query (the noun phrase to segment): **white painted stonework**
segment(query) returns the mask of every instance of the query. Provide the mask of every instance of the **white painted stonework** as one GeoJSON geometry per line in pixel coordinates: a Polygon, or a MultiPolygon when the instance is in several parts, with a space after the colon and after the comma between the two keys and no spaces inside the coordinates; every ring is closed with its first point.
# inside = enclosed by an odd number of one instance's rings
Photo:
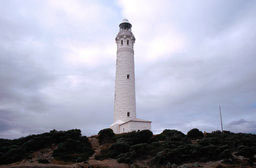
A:
{"type": "Polygon", "coordinates": [[[136,107],[135,84],[134,61],[134,52],[133,47],[135,42],[135,38],[131,30],[132,25],[125,18],[119,25],[120,29],[118,34],[116,38],[117,48],[116,71],[115,87],[114,106],[114,122],[111,127],[115,133],[121,133],[135,131],[140,130],[151,129],[151,121],[147,121],[136,118],[136,107]]]}

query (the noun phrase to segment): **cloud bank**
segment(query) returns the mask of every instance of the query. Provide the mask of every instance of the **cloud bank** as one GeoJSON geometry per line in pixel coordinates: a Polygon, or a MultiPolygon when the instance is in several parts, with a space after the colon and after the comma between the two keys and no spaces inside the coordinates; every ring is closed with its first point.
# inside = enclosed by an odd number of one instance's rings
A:
{"type": "Polygon", "coordinates": [[[224,127],[230,131],[255,133],[256,115],[256,81],[255,50],[256,34],[255,28],[256,2],[239,0],[215,1],[198,0],[193,2],[183,1],[145,1],[125,0],[104,2],[100,1],[68,0],[60,1],[48,0],[34,1],[30,0],[22,1],[11,0],[0,2],[0,130],[0,138],[14,138],[55,129],[65,130],[79,127],[85,135],[95,134],[102,128],[109,127],[113,119],[113,104],[116,48],[114,39],[118,31],[118,25],[122,18],[128,18],[133,25],[133,31],[136,38],[135,49],[137,112],[138,117],[153,121],[152,129],[156,134],[166,128],[181,130],[185,132],[195,127],[205,131],[212,131],[220,128],[219,120],[218,105],[222,104],[224,127]]]}

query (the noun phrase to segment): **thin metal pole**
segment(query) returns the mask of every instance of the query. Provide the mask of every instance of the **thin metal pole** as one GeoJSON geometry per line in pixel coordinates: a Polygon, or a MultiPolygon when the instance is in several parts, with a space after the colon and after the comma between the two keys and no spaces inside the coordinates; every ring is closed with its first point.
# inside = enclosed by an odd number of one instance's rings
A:
{"type": "Polygon", "coordinates": [[[223,131],[223,125],[222,118],[221,105],[219,103],[219,108],[220,116],[221,128],[222,133],[223,131]]]}

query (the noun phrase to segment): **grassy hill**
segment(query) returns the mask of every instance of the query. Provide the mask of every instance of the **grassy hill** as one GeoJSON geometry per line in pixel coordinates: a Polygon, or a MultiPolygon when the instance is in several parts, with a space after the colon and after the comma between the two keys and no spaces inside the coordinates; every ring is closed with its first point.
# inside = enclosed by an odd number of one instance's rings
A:
{"type": "MultiPolygon", "coordinates": [[[[252,134],[234,133],[226,131],[223,132],[217,131],[210,133],[203,133],[197,129],[190,130],[186,135],[179,131],[175,130],[164,130],[161,134],[153,135],[151,131],[147,130],[115,135],[111,129],[105,129],[100,131],[97,136],[90,137],[82,136],[80,130],[75,129],[67,131],[58,131],[54,130],[47,133],[37,135],[33,135],[26,137],[13,140],[0,139],[0,164],[5,165],[15,163],[16,166],[26,162],[40,163],[44,165],[69,165],[79,163],[79,167],[170,167],[197,167],[201,166],[205,167],[209,167],[208,163],[218,163],[217,166],[228,167],[256,167],[256,135],[252,134]]],[[[214,164],[210,167],[217,167],[214,164]]]]}

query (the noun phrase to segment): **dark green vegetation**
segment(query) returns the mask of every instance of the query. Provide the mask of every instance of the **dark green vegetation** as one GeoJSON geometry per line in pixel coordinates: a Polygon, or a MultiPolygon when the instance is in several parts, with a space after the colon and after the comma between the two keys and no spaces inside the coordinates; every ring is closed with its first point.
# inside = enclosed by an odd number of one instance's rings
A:
{"type": "Polygon", "coordinates": [[[196,128],[195,128],[191,130],[187,133],[187,137],[191,139],[199,139],[204,137],[203,133],[196,128]]]}
{"type": "MultiPolygon", "coordinates": [[[[56,160],[76,162],[77,161],[85,161],[94,153],[89,142],[87,137],[81,135],[81,131],[77,129],[66,131],[59,131],[53,130],[47,133],[37,135],[33,135],[22,138],[16,139],[14,140],[0,139],[0,164],[7,164],[23,160],[24,159],[31,158],[32,153],[45,148],[51,148],[57,145],[57,147],[53,152],[53,156],[56,160]]],[[[47,163],[47,160],[40,160],[39,162],[43,163],[47,163]]]]}
{"type": "Polygon", "coordinates": [[[241,133],[237,134],[226,131],[222,132],[218,131],[204,134],[197,129],[192,129],[186,135],[179,131],[173,130],[165,130],[160,134],[153,136],[152,131],[147,130],[116,135],[109,133],[111,130],[104,136],[108,137],[108,142],[103,142],[101,139],[102,148],[101,153],[95,156],[96,159],[101,160],[109,158],[117,159],[118,162],[123,163],[132,163],[140,160],[149,159],[151,165],[156,165],[179,164],[193,162],[202,162],[222,160],[235,163],[236,161],[236,156],[243,156],[249,159],[251,163],[255,162],[256,146],[256,135],[250,134],[243,134],[241,133]],[[107,143],[112,142],[114,143],[107,143]]]}
{"type": "MultiPolygon", "coordinates": [[[[95,159],[102,160],[110,158],[116,159],[119,163],[127,163],[129,164],[143,160],[147,160],[152,167],[158,167],[175,164],[179,165],[180,164],[194,162],[204,162],[221,160],[235,164],[239,162],[237,156],[242,156],[248,159],[251,164],[256,163],[256,135],[251,134],[233,133],[226,131],[222,132],[218,131],[203,134],[199,129],[191,129],[186,135],[179,131],[175,130],[164,130],[161,134],[153,135],[151,131],[146,130],[115,135],[111,129],[104,129],[99,132],[98,137],[100,144],[100,154],[95,155],[95,159]]],[[[25,159],[29,159],[33,158],[33,153],[44,149],[48,149],[52,150],[54,159],[67,162],[79,162],[86,161],[94,152],[87,137],[81,135],[81,131],[77,129],[66,131],[58,131],[54,130],[47,133],[39,134],[13,140],[0,139],[0,164],[5,164],[17,162],[25,159]]],[[[38,158],[37,162],[46,164],[52,162],[46,158],[38,158]]]]}
{"type": "Polygon", "coordinates": [[[104,130],[99,131],[98,136],[99,142],[100,144],[109,143],[113,142],[113,138],[115,135],[112,130],[113,129],[108,128],[106,129],[102,129],[104,130]]]}

